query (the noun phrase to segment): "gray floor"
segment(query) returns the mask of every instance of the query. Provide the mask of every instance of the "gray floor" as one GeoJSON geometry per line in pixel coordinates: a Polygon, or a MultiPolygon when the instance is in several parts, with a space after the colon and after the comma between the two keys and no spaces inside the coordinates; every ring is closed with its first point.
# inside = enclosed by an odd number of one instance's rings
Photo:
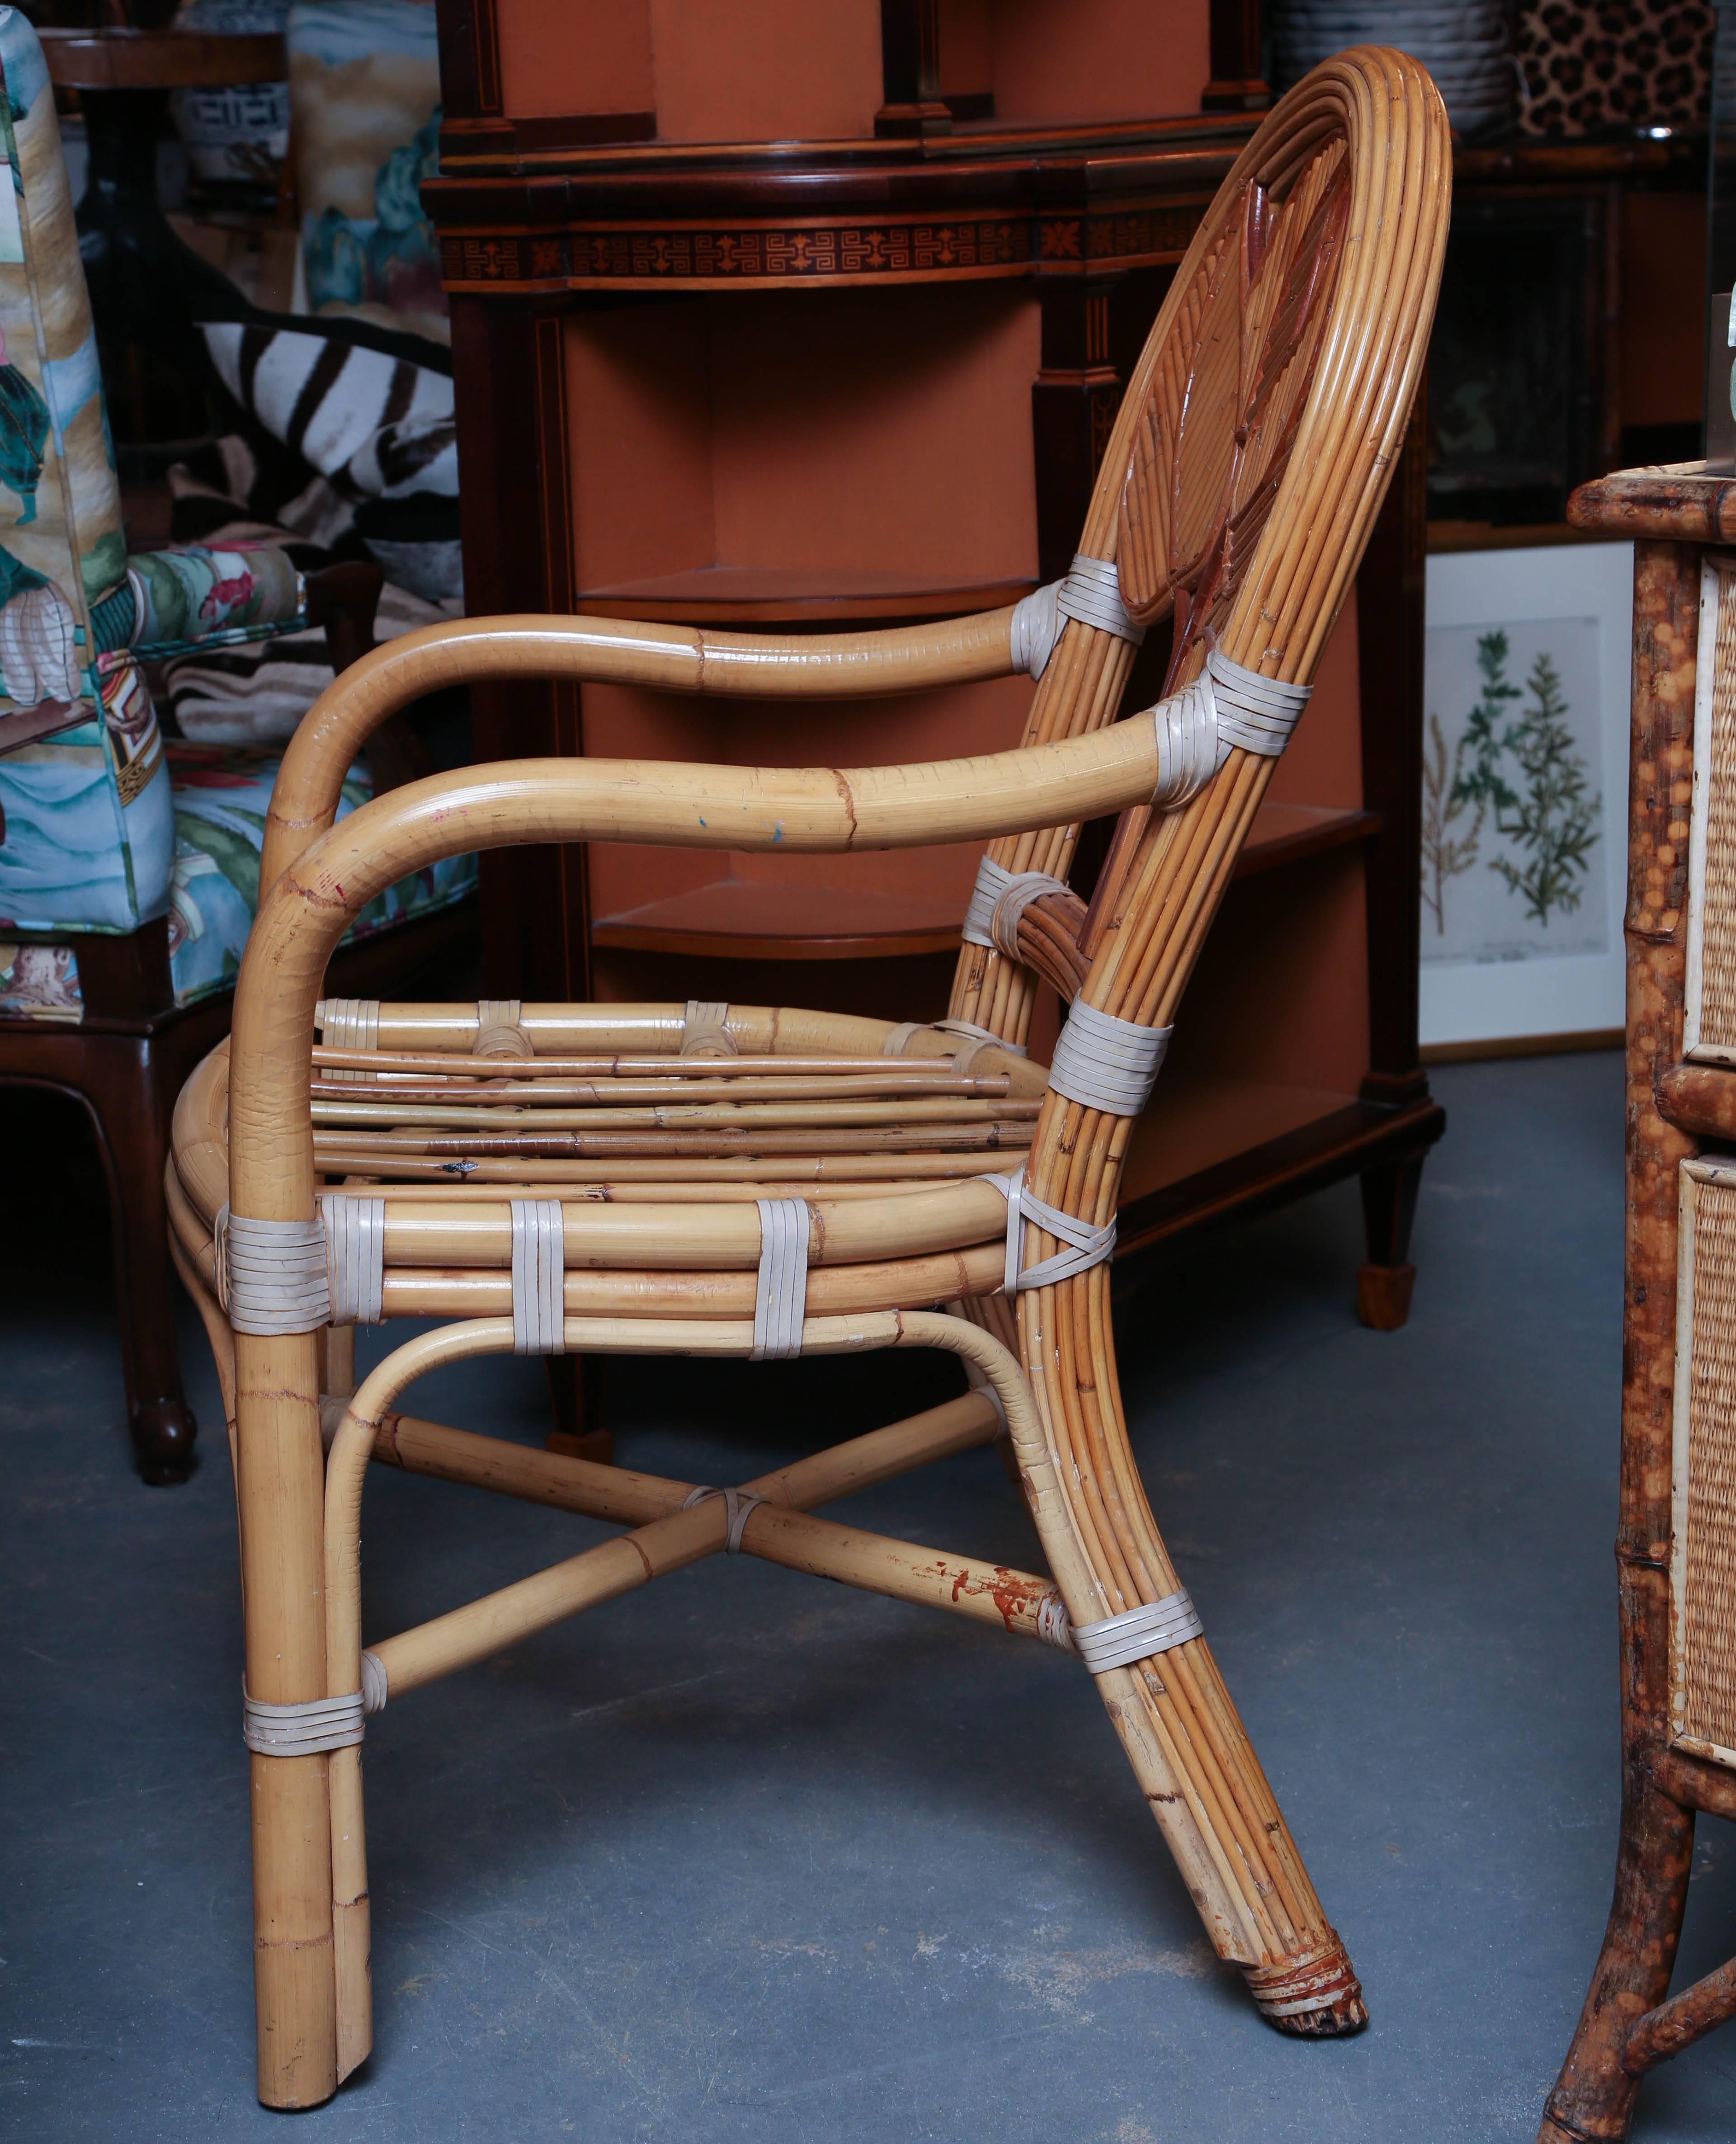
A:
{"type": "MultiPolygon", "coordinates": [[[[1086,1679],[1065,1658],[742,1560],[700,1566],[390,1710],[367,1744],[378,2043],[370,2066],[298,2133],[335,2140],[1028,2138],[1079,2140],[1529,2140],[1578,2008],[1610,1897],[1616,1792],[1613,1566],[1620,1259],[1619,1065],[1604,1055],[1448,1070],[1436,1079],[1453,1124],[1424,1181],[1415,1317],[1400,1336],[1366,1334],[1348,1313],[1358,1223],[1352,1189],[1152,1262],[1118,1314],[1130,1414],[1155,1506],[1316,1879],[1365,1979],[1375,2022],[1354,2042],[1308,2046],[1275,2035],[1209,1954],[1086,1679]]],[[[247,1847],[230,1476],[219,1432],[191,1487],[147,1492],[129,1475],[92,1183],[48,1158],[52,1119],[7,1106],[15,1216],[0,1319],[0,1425],[5,1428],[6,1827],[0,1844],[0,2134],[44,2144],[250,2138],[273,2127],[252,2099],[247,1847]]],[[[886,1360],[855,1366],[632,1366],[613,1387],[623,1459],[688,1477],[727,1481],[953,1390],[950,1367],[886,1360]]],[[[555,1558],[603,1529],[380,1472],[368,1486],[368,1626],[382,1635],[555,1558]]],[[[977,1454],[858,1500],[865,1524],[1029,1565],[1036,1551],[994,1458],[977,1454]]],[[[1736,2127],[1736,2037],[1696,2047],[1647,2086],[1640,2137],[1712,2140],[1736,2127]]],[[[419,1411],[530,1439],[542,1425],[535,1367],[497,1362],[424,1386],[419,1411]]],[[[1736,1941],[1731,1836],[1706,1821],[1682,1969],[1704,1971],[1736,1941]]],[[[210,1370],[189,1328],[194,1397],[209,1432],[220,1422],[210,1370]]]]}

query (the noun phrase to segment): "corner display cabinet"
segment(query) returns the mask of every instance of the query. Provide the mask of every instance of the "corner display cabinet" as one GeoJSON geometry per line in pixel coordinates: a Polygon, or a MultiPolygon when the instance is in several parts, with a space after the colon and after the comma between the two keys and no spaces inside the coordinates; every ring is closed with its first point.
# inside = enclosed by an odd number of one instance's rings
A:
{"type": "Polygon", "coordinates": [[[1736,2012],[1736,1959],[1673,1995],[1669,1991],[1688,1888],[1697,1812],[1736,1819],[1736,485],[1698,464],[1620,473],[1580,488],[1569,505],[1575,526],[1635,542],[1627,950],[1627,1161],[1621,1490],[1617,1548],[1622,1679],[1623,1807],[1614,1901],[1581,2020],[1543,2123],[1540,2144],[1625,2139],[1643,2077],[1736,2012]]]}
{"type": "MultiPolygon", "coordinates": [[[[466,607],[470,613],[571,612],[754,631],[907,623],[1002,605],[1065,573],[1125,379],[1200,216],[1266,103],[1251,10],[1193,0],[1079,0],[1064,9],[998,0],[842,0],[824,10],[765,0],[717,9],[693,0],[439,0],[444,110],[440,173],[423,191],[441,236],[457,379],[466,607]]],[[[1419,1067],[1416,1039],[1425,488],[1420,419],[1300,730],[1271,787],[1200,965],[1156,1109],[1141,1124],[1125,1174],[1119,1250],[1359,1174],[1369,1228],[1358,1304],[1366,1323],[1392,1328],[1408,1313],[1408,1233],[1423,1156],[1445,1125],[1419,1067]]],[[[529,1000],[685,998],[700,960],[712,997],[901,1016],[944,1013],[977,850],[775,861],[634,847],[518,849],[483,859],[487,988],[529,1000]]],[[[940,758],[1010,747],[1020,734],[1031,688],[1019,678],[828,709],[709,703],[622,686],[521,682],[475,689],[478,759],[558,753],[802,765],[940,758]]],[[[1168,639],[1154,628],[1131,676],[1128,711],[1159,697],[1168,639]]],[[[1046,992],[1029,1042],[1046,1061],[1059,1008],[1046,992]]],[[[1073,881],[1088,896],[1104,843],[1086,832],[1073,881]]]]}

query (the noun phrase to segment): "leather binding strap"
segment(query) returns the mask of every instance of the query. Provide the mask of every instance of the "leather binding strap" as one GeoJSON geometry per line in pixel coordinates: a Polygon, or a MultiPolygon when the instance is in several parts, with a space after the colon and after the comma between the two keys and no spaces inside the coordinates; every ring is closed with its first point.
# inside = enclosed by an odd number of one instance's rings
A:
{"type": "Polygon", "coordinates": [[[1025,906],[1046,894],[1069,891],[1064,881],[1044,872],[1011,872],[985,855],[979,863],[977,876],[961,932],[964,941],[1000,952],[1005,957],[1018,961],[1017,929],[1025,906]]]}
{"type": "Polygon", "coordinates": [[[1072,618],[1139,645],[1146,630],[1130,618],[1122,603],[1115,563],[1078,553],[1067,575],[1061,581],[1044,585],[1015,605],[1009,633],[1011,670],[1040,679],[1066,618],[1072,618]]]}
{"type": "Polygon", "coordinates": [[[214,1233],[214,1256],[218,1298],[236,1333],[265,1336],[315,1332],[330,1322],[325,1228],[320,1217],[302,1221],[265,1220],[233,1215],[226,1204],[218,1211],[214,1233]]]}
{"type": "Polygon", "coordinates": [[[784,1359],[800,1355],[805,1315],[808,1253],[811,1216],[806,1200],[800,1198],[756,1199],[761,1229],[761,1245],[757,1274],[751,1360],[784,1359]]]}
{"type": "Polygon", "coordinates": [[[1014,876],[994,905],[990,921],[990,936],[994,950],[1015,964],[1022,960],[1018,940],[1019,927],[1025,910],[1035,901],[1051,895],[1070,893],[1066,882],[1048,873],[1026,872],[1014,876]]]}
{"type": "Polygon", "coordinates": [[[365,1715],[372,1715],[384,1710],[388,1700],[389,1687],[387,1671],[379,1655],[365,1649],[361,1654],[362,1692],[365,1715]]]}
{"type": "Polygon", "coordinates": [[[1094,1675],[1158,1655],[1203,1635],[1203,1625],[1189,1596],[1183,1588],[1154,1603],[1140,1605],[1102,1620],[1071,1626],[1074,1646],[1094,1675]]]}
{"type": "Polygon", "coordinates": [[[953,1068],[961,1074],[968,1071],[983,1050],[992,1047],[1021,1058],[1028,1055],[1025,1046],[1002,1038],[986,1028],[963,1019],[946,1019],[930,1023],[905,1022],[893,1027],[883,1040],[880,1055],[888,1057],[905,1055],[909,1041],[918,1033],[930,1031],[961,1037],[967,1046],[954,1054],[953,1068]]]}
{"type": "Polygon", "coordinates": [[[683,1038],[680,1055],[684,1058],[716,1058],[733,1056],[738,1054],[727,1027],[728,1003],[689,1000],[686,1005],[683,1020],[683,1038]]]}
{"type": "Polygon", "coordinates": [[[965,942],[991,950],[994,943],[990,927],[994,906],[1000,896],[1013,882],[1015,875],[985,855],[979,862],[977,875],[960,934],[965,942]]]}
{"type": "Polygon", "coordinates": [[[1081,1274],[1112,1256],[1118,1231],[1114,1217],[1100,1228],[1069,1215],[1040,1199],[1025,1185],[1024,1164],[1012,1176],[990,1175],[979,1179],[999,1189],[1007,1202],[1006,1253],[1003,1288],[1009,1298],[1032,1288],[1052,1285],[1081,1274]],[[1024,1225],[1028,1223],[1040,1226],[1066,1248],[1028,1268],[1023,1264],[1024,1225]]]}
{"type": "Polygon", "coordinates": [[[330,1323],[336,1326],[382,1323],[385,1202],[383,1197],[359,1197],[343,1192],[322,1193],[320,1201],[325,1233],[330,1323]]]}
{"type": "Polygon", "coordinates": [[[477,1001],[478,1032],[472,1054],[480,1057],[528,1060],[534,1055],[533,1046],[522,1025],[522,1002],[518,1000],[477,1001]]]}
{"type": "Polygon", "coordinates": [[[754,1506],[769,1501],[761,1495],[732,1487],[724,1488],[702,1485],[693,1489],[683,1501],[682,1509],[689,1509],[713,1498],[725,1499],[728,1520],[724,1553],[733,1556],[742,1552],[742,1532],[754,1506]]]}
{"type": "Polygon", "coordinates": [[[935,1031],[959,1036],[985,1047],[994,1047],[1015,1056],[1024,1057],[1028,1055],[1025,1046],[1000,1037],[990,1030],[975,1023],[960,1019],[949,1018],[930,1023],[935,1031]]]}
{"type": "Polygon", "coordinates": [[[1207,657],[1206,673],[1213,683],[1220,742],[1259,756],[1280,757],[1312,693],[1312,687],[1270,679],[1234,662],[1214,648],[1207,657]]]}
{"type": "Polygon", "coordinates": [[[312,1755],[359,1744],[364,1739],[365,1700],[362,1692],[282,1705],[255,1700],[248,1695],[243,1682],[243,1740],[250,1749],[261,1754],[284,1757],[312,1755]]]}
{"type": "Polygon", "coordinates": [[[564,1243],[563,1208],[559,1200],[513,1199],[510,1203],[512,1249],[512,1308],[514,1352],[519,1354],[558,1354],[564,1352],[564,1243]]]}
{"type": "MultiPolygon", "coordinates": [[[[315,1022],[320,1030],[321,1040],[326,1047],[353,1051],[376,1051],[380,1003],[377,1000],[331,999],[320,1000],[315,1006],[315,1022]]],[[[335,1082],[363,1083],[374,1081],[378,1075],[366,1070],[346,1069],[321,1069],[316,1076],[335,1082]]]]}
{"type": "Polygon", "coordinates": [[[1137,1117],[1143,1109],[1153,1087],[1173,1030],[1146,1027],[1112,1015],[1078,999],[1072,1004],[1059,1038],[1049,1072],[1050,1089],[1087,1107],[1122,1117],[1137,1117]]]}
{"type": "Polygon", "coordinates": [[[1266,678],[1212,648],[1200,677],[1153,707],[1159,777],[1151,802],[1159,811],[1177,809],[1203,789],[1234,748],[1271,758],[1282,755],[1312,688],[1266,678]]]}

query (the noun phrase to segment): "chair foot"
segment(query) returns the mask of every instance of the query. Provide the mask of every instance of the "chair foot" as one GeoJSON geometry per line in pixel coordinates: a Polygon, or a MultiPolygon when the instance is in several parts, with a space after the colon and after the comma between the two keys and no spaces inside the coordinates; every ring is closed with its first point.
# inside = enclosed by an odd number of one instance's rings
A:
{"type": "Polygon", "coordinates": [[[1373,1330],[1388,1332],[1401,1329],[1409,1318],[1416,1274],[1416,1266],[1406,1263],[1392,1267],[1364,1264],[1357,1269],[1357,1313],[1361,1323],[1373,1330]]]}
{"type": "Polygon", "coordinates": [[[1300,2037],[1339,2037],[1357,2032],[1367,2026],[1368,2015],[1361,1986],[1342,1943],[1335,1932],[1328,1931],[1326,1941],[1271,1964],[1244,1969],[1249,1988],[1262,2016],[1278,2030],[1300,2037]]]}
{"type": "Polygon", "coordinates": [[[136,1407],[131,1419],[131,1432],[141,1479],[149,1486],[176,1486],[187,1481],[196,1463],[195,1444],[197,1422],[190,1408],[178,1399],[161,1399],[136,1407]]]}
{"type": "MultiPolygon", "coordinates": [[[[1546,2112],[1539,2131],[1536,2144],[1600,2144],[1606,2132],[1599,2132],[1595,2136],[1570,2122],[1559,2120],[1546,2112]]],[[[1619,2132],[1607,2134],[1626,2137],[1628,2128],[1624,2126],[1619,2132]]]]}

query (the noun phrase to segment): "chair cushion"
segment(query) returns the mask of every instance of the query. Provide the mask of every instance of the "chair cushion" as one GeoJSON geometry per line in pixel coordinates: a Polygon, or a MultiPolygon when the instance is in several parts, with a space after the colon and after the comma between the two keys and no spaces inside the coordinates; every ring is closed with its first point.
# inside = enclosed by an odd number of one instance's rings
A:
{"type": "MultiPolygon", "coordinates": [[[[174,809],[175,856],[170,895],[171,966],[177,1004],[186,1005],[233,984],[256,906],[257,878],[265,817],[280,756],[258,750],[167,742],[174,809]]],[[[476,858],[466,856],[443,861],[400,881],[368,905],[345,939],[346,943],[450,906],[469,892],[476,882],[476,858]]],[[[371,797],[371,782],[365,765],[353,765],[344,784],[340,818],[371,797]]]]}

